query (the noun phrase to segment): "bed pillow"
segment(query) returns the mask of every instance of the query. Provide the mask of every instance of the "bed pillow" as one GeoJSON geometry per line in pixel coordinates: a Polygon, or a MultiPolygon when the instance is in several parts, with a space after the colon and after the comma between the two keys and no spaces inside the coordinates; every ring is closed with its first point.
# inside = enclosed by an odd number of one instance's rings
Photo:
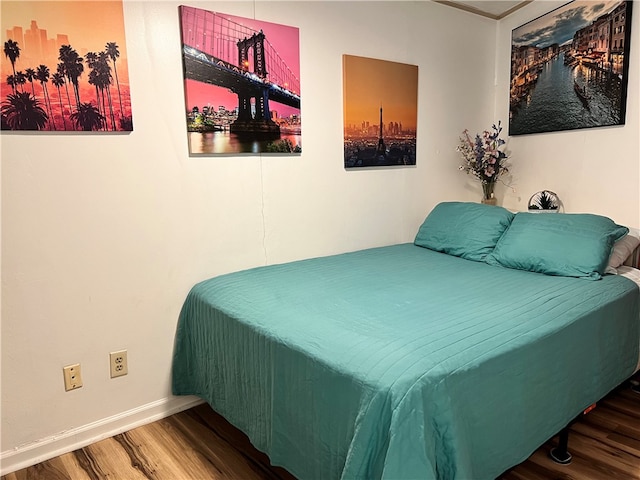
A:
{"type": "Polygon", "coordinates": [[[608,264],[605,270],[605,273],[613,274],[617,274],[617,268],[620,267],[640,244],[640,238],[628,234],[615,242],[608,264]]]}
{"type": "Polygon", "coordinates": [[[487,263],[511,268],[531,271],[552,275],[589,278],[595,280],[600,279],[607,265],[614,243],[629,232],[627,228],[616,224],[609,218],[591,214],[556,214],[518,213],[492,253],[485,258],[487,263]]]}
{"type": "Polygon", "coordinates": [[[437,205],[429,214],[419,229],[414,244],[422,247],[475,261],[483,261],[488,254],[492,252],[496,244],[513,219],[514,214],[502,207],[468,202],[444,202],[437,205]]]}

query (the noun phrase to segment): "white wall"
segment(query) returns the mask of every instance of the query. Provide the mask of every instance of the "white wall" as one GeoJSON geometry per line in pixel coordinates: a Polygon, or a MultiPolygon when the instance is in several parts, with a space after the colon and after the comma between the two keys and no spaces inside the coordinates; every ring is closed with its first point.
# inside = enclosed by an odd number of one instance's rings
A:
{"type": "MultiPolygon", "coordinates": [[[[2,438],[2,474],[188,406],[193,399],[176,399],[170,395],[170,369],[173,337],[180,305],[193,283],[218,274],[264,264],[409,241],[427,212],[441,200],[478,200],[479,186],[457,171],[456,139],[464,127],[477,132],[508,116],[509,55],[511,30],[565,2],[535,2],[499,22],[428,2],[295,2],[262,1],[252,2],[189,2],[192,6],[300,27],[304,154],[298,157],[188,157],[185,129],[177,1],[125,1],[124,6],[135,131],[126,135],[4,134],[1,138],[2,170],[2,438]],[[342,165],[342,54],[359,55],[419,65],[418,165],[412,168],[345,171],[342,165]],[[109,380],[108,352],[128,348],[130,375],[109,380]],[[77,361],[82,364],[84,388],[64,393],[61,367],[77,361]]],[[[635,11],[626,126],[513,137],[509,139],[516,192],[497,190],[504,206],[523,210],[531,193],[544,188],[558,192],[568,210],[606,214],[621,223],[640,227],[639,56],[640,13],[635,11]]]]}
{"type": "MultiPolygon", "coordinates": [[[[635,227],[640,226],[640,52],[640,3],[632,14],[632,35],[630,47],[628,92],[626,122],[624,126],[596,128],[510,137],[508,144],[514,172],[515,194],[504,189],[503,205],[516,210],[526,209],[530,196],[537,191],[548,189],[558,194],[568,212],[589,212],[608,216],[622,224],[635,227]]],[[[499,22],[497,39],[496,86],[495,106],[498,118],[508,118],[509,96],[511,32],[515,28],[566,3],[565,1],[543,1],[532,3],[499,22]]]]}
{"type": "MultiPolygon", "coordinates": [[[[131,134],[101,135],[2,134],[2,474],[188,406],[193,399],[175,399],[170,394],[170,372],[173,338],[180,306],[192,284],[218,274],[264,264],[410,241],[427,212],[440,200],[478,200],[481,191],[457,171],[456,139],[462,129],[481,130],[494,121],[495,98],[495,70],[496,22],[431,2],[188,2],[192,6],[300,27],[301,51],[303,154],[296,157],[259,156],[191,158],[187,154],[178,12],[179,1],[124,1],[134,127],[131,134]],[[418,166],[345,172],[342,157],[342,58],[345,53],[419,65],[418,166]],[[116,379],[109,379],[108,352],[128,348],[130,374],[116,379]],[[82,365],[84,388],[64,393],[62,367],[78,361],[82,365]]],[[[535,156],[518,150],[517,160],[525,178],[531,174],[525,163],[535,156]]],[[[545,182],[533,182],[535,186],[556,187],[545,182]]]]}

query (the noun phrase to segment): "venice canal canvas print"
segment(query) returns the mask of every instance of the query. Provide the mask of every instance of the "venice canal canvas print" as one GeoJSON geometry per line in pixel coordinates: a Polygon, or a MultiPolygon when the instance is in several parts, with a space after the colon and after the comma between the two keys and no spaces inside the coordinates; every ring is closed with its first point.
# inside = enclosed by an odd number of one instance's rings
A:
{"type": "Polygon", "coordinates": [[[185,94],[187,131],[190,154],[254,154],[259,153],[300,154],[302,148],[301,137],[299,33],[298,28],[184,6],[180,6],[180,11],[185,94]]]}
{"type": "Polygon", "coordinates": [[[3,37],[3,52],[1,66],[0,103],[2,130],[65,131],[87,131],[120,132],[133,130],[122,0],[102,1],[2,1],[0,6],[3,37]]]}
{"type": "MultiPolygon", "coordinates": [[[[632,1],[609,1],[573,1],[512,31],[510,101],[509,135],[515,135],[607,126],[624,125],[626,110],[632,1]]],[[[633,61],[639,57],[634,53],[633,61]]]]}
{"type": "Polygon", "coordinates": [[[418,66],[371,58],[348,55],[343,55],[344,159],[344,166],[348,169],[354,168],[416,165],[417,100],[418,94],[418,66]]]}

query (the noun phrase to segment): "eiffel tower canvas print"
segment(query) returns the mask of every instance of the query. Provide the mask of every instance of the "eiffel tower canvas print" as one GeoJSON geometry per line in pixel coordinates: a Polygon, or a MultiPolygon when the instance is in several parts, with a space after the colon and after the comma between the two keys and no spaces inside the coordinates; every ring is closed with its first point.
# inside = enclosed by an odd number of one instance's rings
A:
{"type": "Polygon", "coordinates": [[[344,165],[347,169],[364,167],[399,166],[416,165],[418,66],[351,55],[343,55],[344,150],[344,165]]]}

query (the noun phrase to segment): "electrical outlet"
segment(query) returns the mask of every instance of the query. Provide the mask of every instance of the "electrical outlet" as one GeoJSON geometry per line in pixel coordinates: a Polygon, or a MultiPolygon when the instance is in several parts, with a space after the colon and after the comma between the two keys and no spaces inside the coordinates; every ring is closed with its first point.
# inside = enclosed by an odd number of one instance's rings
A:
{"type": "Polygon", "coordinates": [[[110,374],[111,378],[126,375],[128,374],[127,351],[125,349],[120,351],[110,353],[110,374]]]}
{"type": "Polygon", "coordinates": [[[63,367],[63,371],[65,387],[65,391],[73,390],[79,388],[83,386],[82,381],[80,364],[74,364],[63,367]]]}

